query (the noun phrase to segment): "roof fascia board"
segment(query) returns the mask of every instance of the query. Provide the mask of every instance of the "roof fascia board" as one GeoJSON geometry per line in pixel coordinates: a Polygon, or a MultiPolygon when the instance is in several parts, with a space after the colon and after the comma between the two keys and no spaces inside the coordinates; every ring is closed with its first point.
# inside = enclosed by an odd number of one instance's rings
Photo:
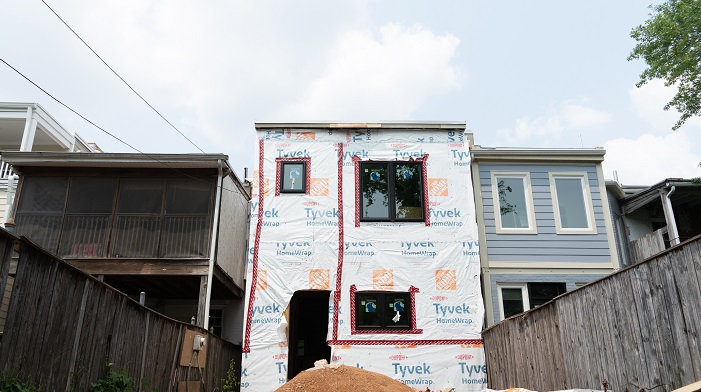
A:
{"type": "Polygon", "coordinates": [[[539,161],[548,162],[556,161],[579,162],[590,162],[599,163],[604,161],[605,150],[601,148],[591,149],[506,149],[496,148],[484,149],[476,145],[471,151],[471,156],[474,161],[489,162],[512,162],[516,161],[535,162],[539,161]]]}
{"type": "Polygon", "coordinates": [[[86,153],[38,152],[30,152],[4,151],[0,153],[4,160],[14,166],[45,166],[60,167],[64,163],[82,163],[86,164],[95,163],[99,163],[98,167],[107,164],[113,165],[121,163],[142,163],[146,164],[173,163],[204,163],[202,162],[213,163],[215,167],[218,160],[228,160],[228,156],[224,154],[143,154],[121,153],[86,153]]]}
{"type": "Polygon", "coordinates": [[[254,124],[257,130],[276,129],[284,128],[289,129],[366,129],[411,129],[434,130],[457,129],[466,130],[466,122],[312,122],[306,123],[282,122],[278,123],[274,122],[258,122],[254,124]]]}

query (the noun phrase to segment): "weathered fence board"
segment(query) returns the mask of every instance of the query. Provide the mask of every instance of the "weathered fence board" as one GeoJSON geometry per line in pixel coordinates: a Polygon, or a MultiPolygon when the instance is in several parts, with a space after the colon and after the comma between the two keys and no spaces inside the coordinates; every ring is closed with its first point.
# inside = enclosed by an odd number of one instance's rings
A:
{"type": "Polygon", "coordinates": [[[89,390],[91,384],[104,376],[109,362],[117,369],[125,371],[133,379],[142,381],[159,391],[176,391],[179,381],[191,380],[204,385],[204,390],[220,389],[232,358],[240,365],[241,348],[208,334],[205,330],[170,319],[145,308],[118,291],[71,266],[23,238],[19,239],[0,229],[0,293],[5,289],[14,244],[20,244],[21,248],[0,349],[0,372],[17,372],[21,379],[31,382],[45,390],[65,390],[78,391],[89,390]],[[208,336],[206,366],[201,373],[195,368],[189,372],[175,360],[179,355],[186,328],[208,336]]]}
{"type": "Polygon", "coordinates": [[[534,390],[551,390],[575,388],[604,389],[602,384],[606,379],[609,390],[636,390],[658,386],[667,391],[689,384],[701,378],[701,266],[701,235],[660,254],[579,289],[565,294],[540,307],[492,326],[483,332],[490,388],[499,389],[522,387],[534,390]]]}

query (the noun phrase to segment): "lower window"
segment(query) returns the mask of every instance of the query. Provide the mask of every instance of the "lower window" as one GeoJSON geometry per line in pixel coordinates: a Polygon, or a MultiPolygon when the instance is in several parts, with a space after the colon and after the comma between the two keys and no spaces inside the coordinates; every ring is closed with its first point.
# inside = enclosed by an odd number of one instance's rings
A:
{"type": "Polygon", "coordinates": [[[566,292],[566,283],[545,283],[533,282],[531,283],[521,283],[499,284],[498,287],[499,312],[502,320],[542,305],[548,302],[554,298],[566,292]]]}
{"type": "Polygon", "coordinates": [[[360,330],[365,329],[381,330],[402,329],[407,329],[411,328],[411,322],[410,318],[412,305],[409,292],[355,292],[355,313],[356,329],[360,330]]]}

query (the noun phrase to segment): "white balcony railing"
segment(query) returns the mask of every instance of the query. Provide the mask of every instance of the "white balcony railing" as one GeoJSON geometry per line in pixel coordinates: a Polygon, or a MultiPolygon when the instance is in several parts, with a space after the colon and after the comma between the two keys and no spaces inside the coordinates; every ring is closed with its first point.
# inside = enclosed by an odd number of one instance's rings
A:
{"type": "Polygon", "coordinates": [[[11,165],[5,162],[0,158],[0,180],[6,180],[9,178],[14,175],[11,165]]]}

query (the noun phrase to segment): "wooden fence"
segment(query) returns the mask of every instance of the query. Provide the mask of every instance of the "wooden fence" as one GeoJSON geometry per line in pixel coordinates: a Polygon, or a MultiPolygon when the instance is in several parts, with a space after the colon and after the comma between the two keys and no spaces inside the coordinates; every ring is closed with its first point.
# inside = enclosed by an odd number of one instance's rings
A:
{"type": "Polygon", "coordinates": [[[23,237],[18,238],[0,229],[0,293],[6,282],[10,269],[13,247],[19,248],[14,285],[0,347],[0,370],[6,374],[16,372],[20,379],[31,382],[47,391],[84,391],[106,374],[106,363],[113,363],[115,370],[125,370],[129,376],[159,391],[184,390],[182,381],[197,381],[189,384],[189,392],[220,390],[231,359],[240,364],[241,348],[217,337],[208,335],[205,330],[167,318],[140,305],[125,295],[46,252],[23,237]],[[190,331],[207,336],[206,354],[199,360],[207,362],[201,374],[196,364],[189,367],[192,352],[192,338],[190,331]],[[181,365],[181,356],[186,359],[187,366],[181,365]]]}
{"type": "Polygon", "coordinates": [[[663,253],[578,289],[567,293],[542,306],[523,314],[512,317],[483,331],[484,346],[486,352],[489,387],[495,389],[519,387],[542,391],[576,388],[604,389],[604,382],[609,391],[632,391],[660,386],[658,390],[673,390],[701,379],[701,235],[668,250],[663,253]]]}

